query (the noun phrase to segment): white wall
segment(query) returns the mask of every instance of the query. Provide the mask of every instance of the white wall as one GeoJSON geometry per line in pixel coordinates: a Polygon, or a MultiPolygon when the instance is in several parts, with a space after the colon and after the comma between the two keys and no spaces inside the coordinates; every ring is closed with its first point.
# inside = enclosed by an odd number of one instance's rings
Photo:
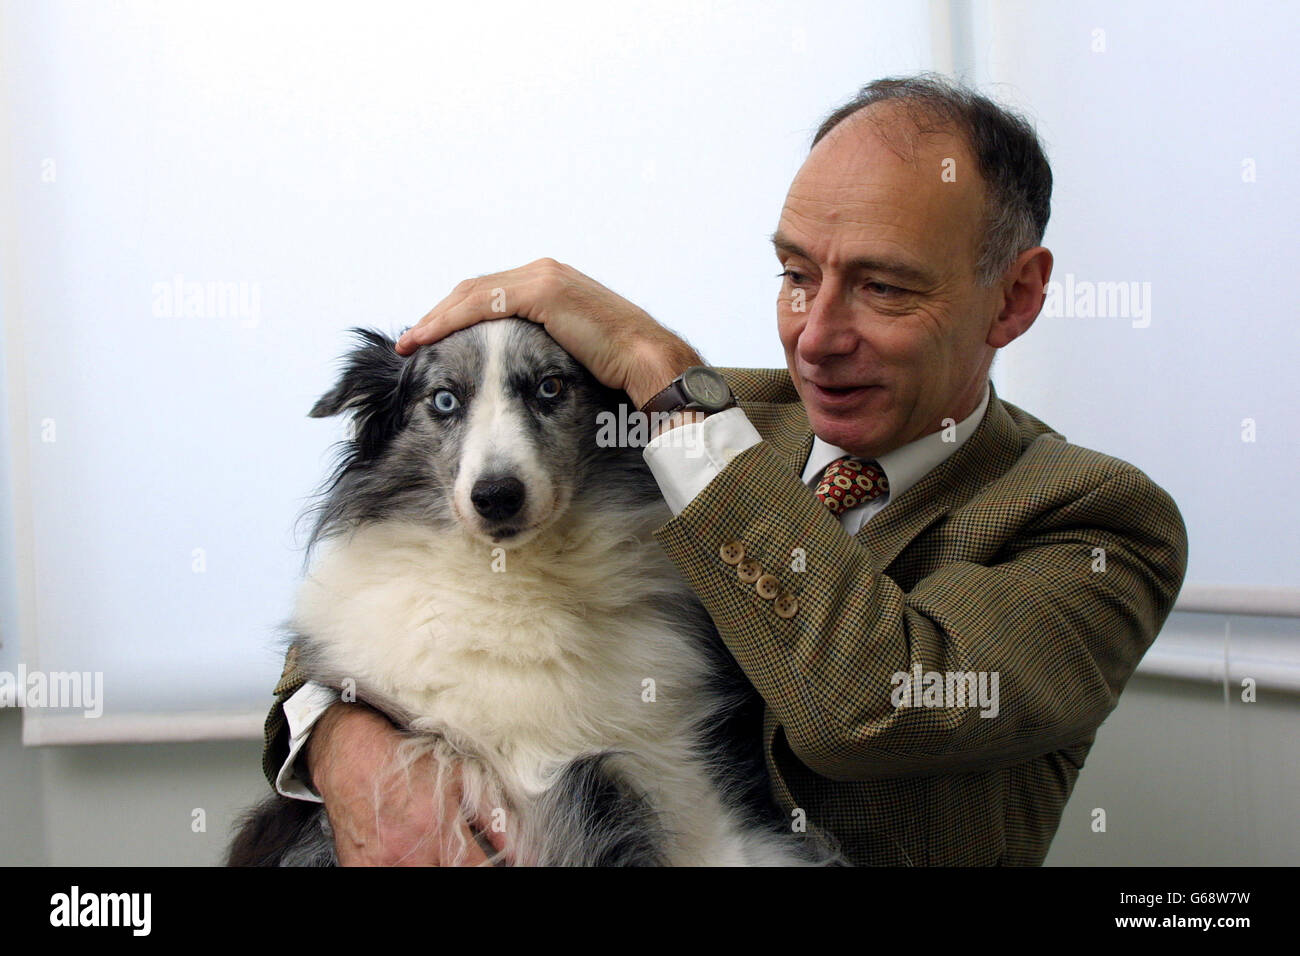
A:
{"type": "Polygon", "coordinates": [[[1074,304],[1087,312],[1086,289],[1097,283],[1135,283],[1144,307],[1119,315],[1081,315],[1065,301],[1059,311],[1045,310],[1026,337],[1001,353],[998,370],[1002,393],[1060,429],[1072,440],[1134,462],[1169,490],[1185,514],[1190,542],[1188,585],[1291,588],[1300,598],[1300,568],[1292,543],[1300,537],[1300,499],[1292,491],[1300,460],[1300,379],[1293,370],[1300,352],[1294,279],[1300,184],[1292,168],[1300,146],[1300,83],[1295,66],[1300,8],[1290,3],[1148,2],[1017,3],[978,3],[971,75],[998,97],[1029,109],[1047,146],[1055,177],[1052,214],[1045,243],[1055,254],[1054,278],[1075,291],[1074,304]]]}
{"type": "Polygon", "coordinates": [[[671,2],[642,7],[597,3],[36,3],[13,0],[3,5],[14,223],[4,269],[17,502],[18,614],[29,669],[104,673],[105,716],[94,721],[29,713],[27,739],[152,739],[256,731],[280,662],[276,628],[287,612],[301,557],[293,524],[320,478],[341,424],[304,418],[328,385],[352,324],[396,331],[415,322],[461,279],[551,256],[574,263],[678,328],[719,364],[780,364],[774,321],[775,263],[768,241],[790,178],[821,115],[870,76],[930,65],[928,5],[671,2]],[[230,283],[234,302],[192,301],[185,284],[230,283]]]}

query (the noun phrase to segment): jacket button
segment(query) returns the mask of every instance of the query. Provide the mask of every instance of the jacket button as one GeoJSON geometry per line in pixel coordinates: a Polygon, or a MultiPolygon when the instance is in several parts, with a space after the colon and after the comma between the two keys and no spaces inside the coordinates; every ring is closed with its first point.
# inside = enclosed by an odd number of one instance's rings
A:
{"type": "Polygon", "coordinates": [[[768,600],[774,599],[778,594],[780,589],[778,580],[773,574],[764,574],[759,577],[755,583],[755,587],[758,594],[761,598],[768,600]]]}
{"type": "Polygon", "coordinates": [[[724,563],[734,566],[739,564],[744,558],[745,553],[743,544],[738,541],[733,541],[723,545],[719,550],[719,555],[724,563]]]}
{"type": "Polygon", "coordinates": [[[782,593],[775,601],[773,607],[774,612],[780,617],[784,619],[790,619],[797,613],[799,605],[797,599],[792,595],[788,593],[782,593]]]}
{"type": "Polygon", "coordinates": [[[755,583],[762,573],[762,569],[758,562],[751,559],[739,564],[737,568],[738,578],[745,583],[755,583]]]}

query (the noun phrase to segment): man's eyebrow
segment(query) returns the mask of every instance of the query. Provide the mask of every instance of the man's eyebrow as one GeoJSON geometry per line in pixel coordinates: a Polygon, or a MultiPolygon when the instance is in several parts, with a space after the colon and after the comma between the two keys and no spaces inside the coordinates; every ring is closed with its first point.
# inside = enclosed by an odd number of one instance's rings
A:
{"type": "MultiPolygon", "coordinates": [[[[844,262],[845,271],[885,273],[905,281],[910,281],[923,286],[933,285],[936,279],[927,271],[900,260],[885,258],[861,257],[844,262]]],[[[777,231],[769,238],[777,250],[815,262],[816,260],[801,247],[777,231]]]]}

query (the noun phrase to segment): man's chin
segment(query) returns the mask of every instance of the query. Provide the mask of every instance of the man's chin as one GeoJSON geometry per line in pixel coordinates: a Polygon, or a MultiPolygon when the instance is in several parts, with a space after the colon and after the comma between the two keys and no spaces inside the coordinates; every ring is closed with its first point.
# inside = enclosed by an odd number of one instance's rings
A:
{"type": "Polygon", "coordinates": [[[809,420],[815,434],[824,441],[859,457],[876,458],[887,437],[881,426],[883,422],[874,416],[850,415],[839,413],[830,413],[818,408],[807,408],[809,420]]]}

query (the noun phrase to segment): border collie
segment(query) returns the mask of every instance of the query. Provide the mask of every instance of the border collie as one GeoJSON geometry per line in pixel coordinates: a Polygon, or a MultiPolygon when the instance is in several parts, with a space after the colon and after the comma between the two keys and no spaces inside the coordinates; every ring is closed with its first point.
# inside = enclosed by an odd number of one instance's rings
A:
{"type": "MultiPolygon", "coordinates": [[[[606,389],[535,324],[512,318],[479,323],[402,358],[382,333],[361,329],[338,384],[315,404],[311,417],[351,414],[352,432],[324,494],[306,554],[309,565],[288,627],[303,669],[316,682],[355,689],[356,698],[388,714],[409,733],[402,747],[407,767],[431,751],[441,772],[460,769],[468,819],[503,817],[507,845],[515,862],[539,865],[798,865],[830,862],[832,853],[785,826],[769,796],[760,747],[762,703],[720,641],[707,613],[651,534],[671,516],[637,447],[600,447],[598,413],[615,410],[626,395],[606,389]]],[[[274,796],[250,813],[231,848],[230,865],[330,865],[337,862],[323,806],[274,796]]]]}

